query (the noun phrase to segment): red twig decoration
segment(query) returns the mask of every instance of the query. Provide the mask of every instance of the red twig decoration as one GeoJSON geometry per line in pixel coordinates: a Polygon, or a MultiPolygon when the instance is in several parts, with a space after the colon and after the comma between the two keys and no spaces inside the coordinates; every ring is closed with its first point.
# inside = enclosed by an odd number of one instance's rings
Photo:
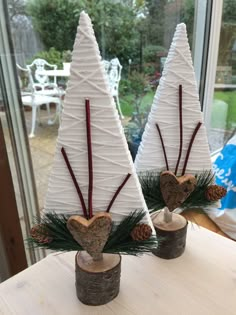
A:
{"type": "Polygon", "coordinates": [[[162,147],[165,161],[166,165],[166,170],[169,170],[169,167],[167,157],[164,143],[160,128],[159,127],[159,126],[156,122],[156,127],[159,134],[159,135],[161,142],[162,147]]]}
{"type": "Polygon", "coordinates": [[[175,171],[175,175],[177,175],[178,168],[181,158],[182,153],[183,139],[183,128],[182,111],[182,85],[179,85],[179,120],[180,136],[179,153],[176,165],[175,171]]]}
{"type": "Polygon", "coordinates": [[[120,185],[114,195],[107,208],[106,212],[109,212],[115,200],[122,189],[125,185],[129,178],[130,178],[131,174],[128,173],[121,185],[120,185]]]}
{"type": "Polygon", "coordinates": [[[185,173],[188,161],[192,146],[193,143],[197,133],[200,128],[202,124],[203,123],[199,122],[196,127],[194,131],[190,140],[190,141],[186,155],[186,156],[183,169],[182,172],[182,177],[185,173]]]}
{"type": "Polygon", "coordinates": [[[69,161],[68,157],[64,148],[62,146],[61,151],[62,154],[64,159],[70,174],[73,182],[78,194],[80,200],[84,215],[85,218],[88,218],[86,207],[82,193],[76,179],[73,171],[69,161]]]}
{"type": "MultiPolygon", "coordinates": [[[[93,217],[93,212],[92,204],[93,182],[93,169],[92,152],[91,129],[90,103],[89,99],[85,99],[86,119],[87,140],[88,162],[89,181],[88,190],[88,214],[82,193],[76,179],[68,158],[65,149],[62,147],[61,151],[68,169],[78,194],[82,207],[84,215],[84,217],[88,219],[93,217]]],[[[109,212],[115,200],[122,189],[125,185],[131,175],[132,174],[127,174],[127,175],[122,183],[118,188],[110,202],[107,208],[106,212],[109,212]]]]}
{"type": "Polygon", "coordinates": [[[87,141],[88,161],[88,167],[89,177],[88,196],[88,208],[89,218],[92,218],[93,214],[92,202],[93,186],[93,171],[92,152],[91,133],[91,127],[90,108],[90,103],[89,99],[86,99],[85,101],[86,117],[86,121],[87,137],[87,141]]]}

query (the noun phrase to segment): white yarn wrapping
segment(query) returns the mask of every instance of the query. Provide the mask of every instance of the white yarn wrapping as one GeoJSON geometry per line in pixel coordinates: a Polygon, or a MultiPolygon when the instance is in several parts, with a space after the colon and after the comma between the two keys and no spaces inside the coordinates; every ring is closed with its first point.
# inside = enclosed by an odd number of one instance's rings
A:
{"type": "MultiPolygon", "coordinates": [[[[161,130],[165,146],[170,170],[174,172],[178,157],[180,140],[179,123],[179,106],[178,87],[182,84],[183,94],[183,147],[182,154],[178,170],[178,176],[182,171],[189,143],[194,130],[198,122],[203,122],[202,112],[201,114],[197,86],[186,30],[186,25],[182,23],[177,26],[164,68],[163,74],[156,92],[155,96],[139,149],[136,157],[135,164],[137,172],[155,171],[158,172],[166,170],[166,166],[159,136],[155,124],[158,123],[161,130]]],[[[195,174],[212,168],[208,143],[205,126],[202,124],[195,138],[189,158],[186,171],[185,173],[195,174]]]]}
{"type": "Polygon", "coordinates": [[[91,127],[94,177],[93,198],[93,212],[105,211],[115,192],[128,173],[132,175],[116,199],[110,211],[113,220],[118,221],[131,212],[137,209],[143,209],[147,212],[145,221],[151,222],[134,167],[128,148],[121,123],[112,97],[110,94],[106,76],[90,19],[86,13],[82,12],[81,14],[74,47],[71,68],[71,75],[68,84],[58,137],[54,161],[49,181],[44,211],[68,214],[82,214],[82,207],[75,188],[61,153],[61,148],[64,147],[84,197],[87,207],[88,201],[88,167],[85,106],[85,99],[90,98],[91,114],[91,127]]]}

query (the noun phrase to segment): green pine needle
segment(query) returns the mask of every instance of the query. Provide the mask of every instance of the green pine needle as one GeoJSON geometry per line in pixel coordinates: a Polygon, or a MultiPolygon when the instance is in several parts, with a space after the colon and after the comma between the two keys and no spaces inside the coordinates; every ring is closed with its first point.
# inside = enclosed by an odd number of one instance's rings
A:
{"type": "Polygon", "coordinates": [[[129,236],[135,226],[142,220],[145,215],[145,211],[136,211],[138,212],[133,212],[129,215],[124,218],[119,224],[113,224],[112,231],[110,236],[106,244],[105,248],[108,248],[113,246],[118,242],[116,241],[122,242],[126,240],[129,236]]]}
{"type": "MultiPolygon", "coordinates": [[[[38,247],[46,249],[61,251],[81,251],[83,249],[75,240],[67,228],[67,221],[69,217],[53,213],[48,213],[43,216],[41,220],[35,220],[36,226],[39,226],[37,237],[29,237],[27,241],[30,247],[38,247]]],[[[142,210],[133,212],[127,216],[118,224],[113,223],[111,232],[107,242],[103,250],[103,253],[116,253],[132,255],[138,255],[145,252],[149,252],[157,246],[157,241],[155,236],[151,236],[148,240],[140,241],[135,241],[131,238],[130,234],[134,227],[141,222],[146,213],[142,210]]]]}
{"type": "Polygon", "coordinates": [[[130,236],[133,229],[137,224],[141,222],[145,215],[145,211],[135,211],[129,215],[124,218],[119,224],[113,224],[112,232],[104,248],[104,252],[109,253],[117,253],[137,255],[146,252],[150,252],[150,247],[154,249],[157,245],[156,237],[152,237],[147,240],[143,241],[134,241],[130,236]]]}
{"type": "Polygon", "coordinates": [[[152,212],[161,209],[165,207],[165,203],[162,196],[160,188],[160,174],[155,172],[149,172],[139,176],[139,180],[141,185],[143,194],[149,210],[150,208],[152,212]]]}
{"type": "MultiPolygon", "coordinates": [[[[150,212],[153,212],[161,209],[166,206],[161,193],[160,184],[160,173],[153,172],[149,172],[139,176],[139,178],[145,200],[149,209],[151,209],[150,212]]],[[[200,174],[196,175],[197,183],[195,190],[191,194],[184,202],[181,207],[182,210],[192,209],[199,208],[204,208],[208,206],[213,204],[213,202],[207,200],[205,196],[205,192],[208,186],[214,184],[214,175],[212,171],[205,171],[200,174]]]]}
{"type": "Polygon", "coordinates": [[[66,225],[68,218],[63,215],[52,213],[47,213],[40,219],[35,219],[35,224],[43,226],[40,230],[40,236],[47,237],[52,241],[43,243],[33,237],[29,237],[27,241],[30,247],[39,247],[41,248],[62,251],[67,250],[63,248],[68,248],[68,251],[77,250],[83,250],[83,248],[77,243],[69,232],[66,225]]]}

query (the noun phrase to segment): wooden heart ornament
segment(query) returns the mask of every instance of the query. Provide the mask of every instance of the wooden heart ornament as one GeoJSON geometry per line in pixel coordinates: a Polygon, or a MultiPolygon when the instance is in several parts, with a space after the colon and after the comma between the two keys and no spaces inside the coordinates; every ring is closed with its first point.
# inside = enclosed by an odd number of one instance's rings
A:
{"type": "Polygon", "coordinates": [[[160,179],[160,187],[162,195],[163,198],[169,210],[172,211],[180,206],[189,196],[194,190],[196,186],[196,178],[192,175],[186,175],[178,177],[177,177],[170,171],[166,171],[161,174],[160,179]]]}
{"type": "Polygon", "coordinates": [[[111,214],[104,212],[99,212],[90,219],[88,220],[83,217],[79,216],[72,216],[68,219],[67,223],[67,227],[70,232],[75,240],[91,255],[94,260],[98,260],[102,259],[102,251],[106,243],[108,238],[111,231],[112,223],[111,214]]]}

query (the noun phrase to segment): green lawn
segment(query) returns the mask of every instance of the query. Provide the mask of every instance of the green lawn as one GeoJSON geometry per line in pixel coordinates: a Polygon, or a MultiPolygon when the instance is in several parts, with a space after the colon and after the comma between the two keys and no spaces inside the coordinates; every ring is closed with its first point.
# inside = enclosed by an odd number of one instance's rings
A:
{"type": "Polygon", "coordinates": [[[236,124],[236,91],[216,91],[214,94],[214,99],[212,107],[211,126],[214,128],[227,129],[229,130],[235,128],[236,124]]]}
{"type": "MultiPolygon", "coordinates": [[[[230,130],[236,127],[236,91],[216,91],[214,94],[214,100],[212,106],[211,127],[213,128],[226,129],[230,130]]],[[[131,117],[133,112],[135,111],[134,100],[134,95],[128,94],[124,96],[120,96],[120,100],[122,111],[124,116],[131,117]]],[[[143,98],[141,103],[140,112],[144,112],[150,108],[152,104],[155,92],[156,91],[149,91],[143,98]]]]}
{"type": "MultiPolygon", "coordinates": [[[[134,96],[135,95],[129,94],[120,97],[120,102],[122,111],[124,116],[126,116],[131,117],[133,112],[135,111],[135,106],[134,101],[135,103],[134,96]]],[[[144,112],[150,108],[152,104],[155,92],[154,91],[150,91],[146,93],[141,102],[140,111],[143,112],[144,112]]]]}

